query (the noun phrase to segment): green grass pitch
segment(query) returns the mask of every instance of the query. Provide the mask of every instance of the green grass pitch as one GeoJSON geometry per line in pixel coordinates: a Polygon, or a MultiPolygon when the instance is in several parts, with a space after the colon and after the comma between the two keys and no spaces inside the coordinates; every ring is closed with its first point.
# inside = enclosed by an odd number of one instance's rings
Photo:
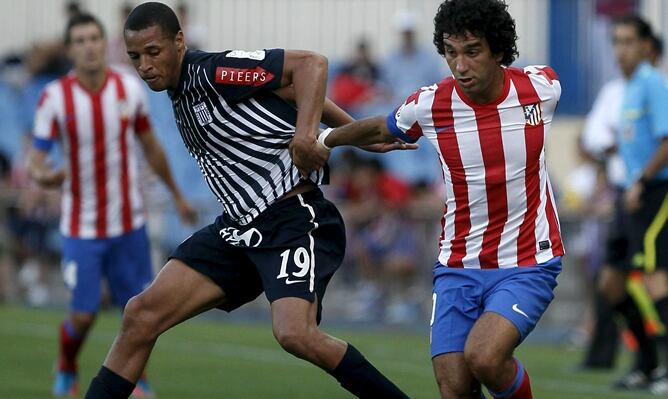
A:
{"type": "MultiPolygon", "coordinates": [[[[351,398],[326,373],[283,352],[273,338],[268,323],[245,323],[204,319],[200,318],[185,323],[168,332],[159,339],[149,365],[148,375],[160,399],[247,398],[271,398],[308,399],[351,398]]],[[[26,399],[49,398],[56,347],[56,332],[64,311],[0,306],[0,399],[26,399]]],[[[370,360],[413,398],[438,398],[428,353],[428,335],[417,333],[370,331],[328,328],[335,335],[354,343],[370,360]]],[[[576,365],[583,355],[577,350],[561,347],[526,344],[517,352],[530,373],[535,399],[651,398],[638,392],[622,394],[609,390],[608,385],[614,374],[578,371],[576,365]]],[[[103,359],[118,328],[119,318],[116,312],[102,313],[80,356],[81,396],[103,359]]],[[[616,374],[623,372],[620,366],[616,374]]]]}

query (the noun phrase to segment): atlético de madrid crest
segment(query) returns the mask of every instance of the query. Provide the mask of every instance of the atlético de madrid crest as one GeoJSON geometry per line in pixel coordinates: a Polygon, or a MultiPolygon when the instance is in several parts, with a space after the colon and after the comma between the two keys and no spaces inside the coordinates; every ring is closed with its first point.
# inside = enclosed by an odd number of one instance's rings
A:
{"type": "Polygon", "coordinates": [[[542,115],[541,110],[540,103],[536,103],[532,104],[523,106],[524,111],[525,121],[526,124],[532,126],[536,126],[540,124],[542,120],[542,115]]]}

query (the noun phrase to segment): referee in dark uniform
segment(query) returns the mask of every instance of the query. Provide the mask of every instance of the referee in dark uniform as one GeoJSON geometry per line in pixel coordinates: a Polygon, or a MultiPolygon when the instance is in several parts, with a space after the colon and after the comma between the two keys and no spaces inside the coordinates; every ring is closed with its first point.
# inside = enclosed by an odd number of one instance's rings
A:
{"type": "MultiPolygon", "coordinates": [[[[121,329],[100,371],[91,384],[85,398],[128,398],[160,333],[187,319],[214,307],[229,311],[251,301],[264,292],[271,305],[274,337],[285,350],[324,369],[339,381],[343,388],[362,398],[404,398],[408,397],[368,362],[352,345],[324,333],[318,328],[322,301],[327,284],[342,261],[345,247],[344,225],[338,210],[324,198],[317,186],[327,181],[327,150],[315,141],[320,121],[335,127],[350,122],[349,116],[324,97],[328,62],[322,56],[304,51],[264,50],[249,52],[236,50],[214,53],[187,50],[177,17],[169,7],[160,3],[144,3],[134,9],[125,23],[124,31],[128,54],[139,75],[155,91],[168,90],[178,127],[188,151],[196,159],[209,186],[224,208],[224,213],[211,224],[186,239],[174,252],[151,286],[130,301],[125,309],[121,329]]],[[[369,149],[382,152],[410,146],[394,143],[369,149]]]]}

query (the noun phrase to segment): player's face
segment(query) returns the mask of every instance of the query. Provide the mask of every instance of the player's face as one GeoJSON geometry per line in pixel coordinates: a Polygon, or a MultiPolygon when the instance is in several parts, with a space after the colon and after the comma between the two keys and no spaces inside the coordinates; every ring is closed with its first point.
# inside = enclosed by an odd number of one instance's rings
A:
{"type": "Polygon", "coordinates": [[[68,53],[76,69],[87,72],[97,72],[106,68],[106,41],[98,25],[94,23],[88,23],[74,26],[70,29],[69,38],[68,53]]]}
{"type": "Polygon", "coordinates": [[[153,26],[137,31],[125,30],[125,41],[128,55],[133,65],[140,76],[154,92],[169,89],[176,89],[179,82],[182,56],[185,50],[182,31],[178,33],[175,38],[170,38],[164,34],[159,26],[153,26]]]}
{"type": "Polygon", "coordinates": [[[627,24],[619,24],[615,26],[613,33],[613,46],[616,58],[620,68],[625,75],[629,76],[633,73],[637,66],[645,57],[648,53],[648,43],[640,38],[637,33],[636,29],[633,25],[627,24]]]}
{"type": "Polygon", "coordinates": [[[484,103],[493,101],[500,92],[503,86],[503,71],[500,65],[502,55],[493,55],[485,37],[477,37],[468,32],[463,35],[454,35],[444,36],[445,58],[459,86],[466,95],[476,102],[484,103]]]}

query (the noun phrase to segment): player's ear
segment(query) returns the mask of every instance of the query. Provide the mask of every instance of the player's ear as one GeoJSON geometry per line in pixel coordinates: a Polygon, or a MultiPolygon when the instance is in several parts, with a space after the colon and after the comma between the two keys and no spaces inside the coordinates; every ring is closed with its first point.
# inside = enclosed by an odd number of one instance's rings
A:
{"type": "Polygon", "coordinates": [[[183,51],[185,48],[185,43],[184,36],[182,31],[178,31],[175,37],[175,41],[177,48],[178,51],[183,51]]]}

